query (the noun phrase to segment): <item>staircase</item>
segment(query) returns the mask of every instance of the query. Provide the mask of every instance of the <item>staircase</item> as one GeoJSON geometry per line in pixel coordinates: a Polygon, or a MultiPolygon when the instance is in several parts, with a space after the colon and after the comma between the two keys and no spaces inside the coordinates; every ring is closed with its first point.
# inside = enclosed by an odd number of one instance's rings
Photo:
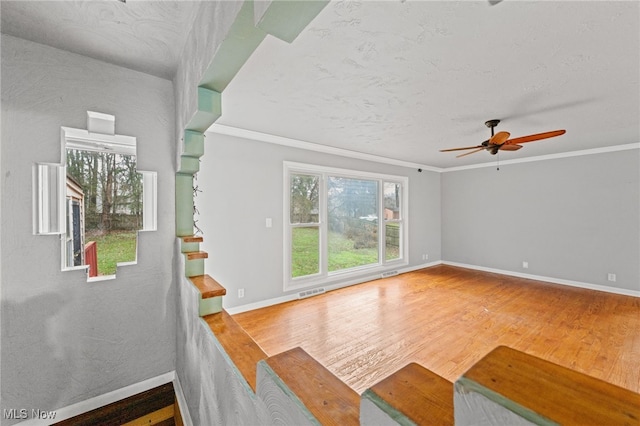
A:
{"type": "Polygon", "coordinates": [[[506,347],[498,347],[484,357],[453,384],[418,364],[409,364],[359,395],[302,349],[297,348],[269,357],[222,307],[222,298],[227,291],[217,281],[204,273],[202,261],[208,256],[198,248],[203,238],[189,236],[180,238],[186,271],[190,273],[181,292],[182,306],[189,304],[186,328],[185,358],[193,363],[178,369],[178,376],[189,402],[190,420],[184,424],[245,424],[400,425],[425,424],[431,425],[522,424],[583,424],[640,425],[640,395],[628,390],[506,347]],[[196,387],[198,401],[192,405],[191,386],[196,387]],[[210,404],[211,411],[202,410],[202,404],[210,404]]]}

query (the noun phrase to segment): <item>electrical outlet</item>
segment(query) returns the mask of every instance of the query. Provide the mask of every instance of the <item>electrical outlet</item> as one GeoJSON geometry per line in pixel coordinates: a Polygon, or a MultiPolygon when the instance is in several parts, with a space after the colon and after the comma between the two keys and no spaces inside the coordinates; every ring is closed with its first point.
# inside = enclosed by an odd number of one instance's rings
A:
{"type": "Polygon", "coordinates": [[[616,274],[614,273],[608,273],[608,281],[612,282],[616,282],[616,274]]]}
{"type": "Polygon", "coordinates": [[[245,295],[245,290],[246,289],[242,288],[238,290],[238,298],[243,298],[245,295]]]}
{"type": "Polygon", "coordinates": [[[428,260],[429,259],[429,255],[427,254],[425,254],[424,257],[425,260],[428,260]]]}
{"type": "Polygon", "coordinates": [[[272,218],[266,218],[265,220],[265,224],[266,228],[271,228],[273,223],[272,220],[272,218]]]}
{"type": "Polygon", "coordinates": [[[528,269],[529,265],[527,261],[523,261],[522,264],[522,266],[524,269],[528,269]]]}

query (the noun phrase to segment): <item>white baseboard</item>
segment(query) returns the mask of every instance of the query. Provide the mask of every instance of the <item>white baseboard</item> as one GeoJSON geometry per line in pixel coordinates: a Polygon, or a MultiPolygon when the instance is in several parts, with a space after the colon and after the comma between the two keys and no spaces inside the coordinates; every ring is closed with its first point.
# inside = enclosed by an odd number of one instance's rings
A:
{"type": "Polygon", "coordinates": [[[443,261],[440,263],[447,265],[476,270],[493,273],[546,282],[593,290],[636,297],[640,297],[640,291],[625,289],[616,287],[612,287],[569,280],[557,278],[535,275],[480,266],[461,263],[448,261],[443,261]]]}
{"type": "MultiPolygon", "coordinates": [[[[522,273],[456,262],[446,261],[435,261],[408,267],[397,270],[400,274],[417,270],[442,264],[448,265],[517,277],[587,289],[607,292],[617,294],[640,297],[640,291],[631,290],[580,282],[569,280],[543,276],[522,273]]],[[[291,301],[298,299],[298,293],[288,295],[224,309],[231,315],[291,301]]],[[[362,283],[380,277],[378,276],[354,280],[328,286],[324,286],[327,291],[362,283]]]]}
{"type": "MultiPolygon", "coordinates": [[[[274,298],[229,308],[224,309],[231,315],[262,308],[295,300],[298,300],[298,292],[284,296],[275,298],[274,298]]],[[[381,274],[377,273],[373,275],[334,284],[330,285],[317,284],[324,287],[327,292],[330,291],[362,283],[380,278],[381,274]]],[[[443,263],[440,261],[427,263],[398,269],[398,273],[400,274],[437,265],[443,263]]]]}
{"type": "MultiPolygon", "coordinates": [[[[51,424],[52,420],[56,422],[62,421],[104,406],[121,400],[152,389],[175,380],[175,370],[162,375],[133,384],[89,399],[84,401],[54,410],[46,410],[55,412],[55,419],[31,419],[18,423],[19,426],[47,426],[51,424]]],[[[31,415],[31,411],[27,414],[31,415]]]]}
{"type": "Polygon", "coordinates": [[[173,382],[176,398],[180,412],[183,423],[186,426],[193,426],[193,424],[188,407],[184,393],[182,388],[177,374],[176,374],[173,382]]]}

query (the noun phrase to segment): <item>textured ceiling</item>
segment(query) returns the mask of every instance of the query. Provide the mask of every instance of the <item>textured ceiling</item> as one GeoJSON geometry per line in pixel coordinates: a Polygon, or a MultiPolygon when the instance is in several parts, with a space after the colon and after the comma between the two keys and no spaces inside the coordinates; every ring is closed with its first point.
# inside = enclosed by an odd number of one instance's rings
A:
{"type": "Polygon", "coordinates": [[[487,1],[395,1],[331,2],[291,46],[269,36],[223,93],[223,115],[217,123],[441,168],[496,160],[485,151],[457,160],[454,153],[440,153],[438,149],[479,144],[491,134],[484,121],[496,118],[504,120],[497,129],[511,132],[513,137],[566,128],[566,136],[528,144],[521,151],[500,153],[500,160],[640,142],[639,102],[640,48],[639,2],[526,2],[506,0],[492,7],[487,1]]]}
{"type": "Polygon", "coordinates": [[[1,0],[1,31],[6,34],[69,51],[167,79],[172,79],[189,31],[198,10],[198,2],[186,1],[130,1],[125,4],[116,0],[104,1],[13,1],[1,0]]]}
{"type": "MultiPolygon", "coordinates": [[[[496,160],[485,151],[456,160],[455,153],[440,153],[438,149],[479,144],[490,136],[483,122],[496,118],[504,120],[497,129],[511,132],[513,137],[557,129],[567,129],[565,136],[528,144],[521,151],[501,153],[501,160],[640,142],[640,3],[636,1],[536,1],[505,0],[493,6],[487,1],[364,1],[332,1],[291,45],[269,36],[223,93],[223,115],[218,122],[230,126],[437,167],[448,167],[496,160]]],[[[183,1],[42,1],[1,1],[2,32],[165,78],[172,78],[199,2],[183,1]]]]}

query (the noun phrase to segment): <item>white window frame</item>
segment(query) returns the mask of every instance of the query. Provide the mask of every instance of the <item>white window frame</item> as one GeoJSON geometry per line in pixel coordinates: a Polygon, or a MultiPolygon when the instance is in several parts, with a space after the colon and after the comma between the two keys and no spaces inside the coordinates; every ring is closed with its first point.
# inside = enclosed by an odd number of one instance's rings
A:
{"type": "Polygon", "coordinates": [[[354,280],[408,265],[409,253],[408,247],[409,243],[408,209],[409,177],[314,165],[303,163],[284,161],[283,166],[283,254],[284,291],[296,290],[322,284],[325,285],[354,280]],[[327,181],[329,176],[339,176],[348,178],[378,181],[378,263],[332,272],[328,272],[328,264],[327,237],[328,233],[327,208],[327,181]],[[290,220],[290,204],[291,186],[290,179],[292,174],[315,175],[320,177],[319,200],[319,224],[311,224],[319,227],[319,273],[293,278],[291,274],[292,270],[292,229],[306,224],[292,224],[290,220]],[[401,184],[400,219],[387,221],[384,218],[384,182],[401,184]],[[385,256],[386,240],[386,222],[399,222],[401,226],[401,238],[399,258],[387,261],[385,256]]]}

